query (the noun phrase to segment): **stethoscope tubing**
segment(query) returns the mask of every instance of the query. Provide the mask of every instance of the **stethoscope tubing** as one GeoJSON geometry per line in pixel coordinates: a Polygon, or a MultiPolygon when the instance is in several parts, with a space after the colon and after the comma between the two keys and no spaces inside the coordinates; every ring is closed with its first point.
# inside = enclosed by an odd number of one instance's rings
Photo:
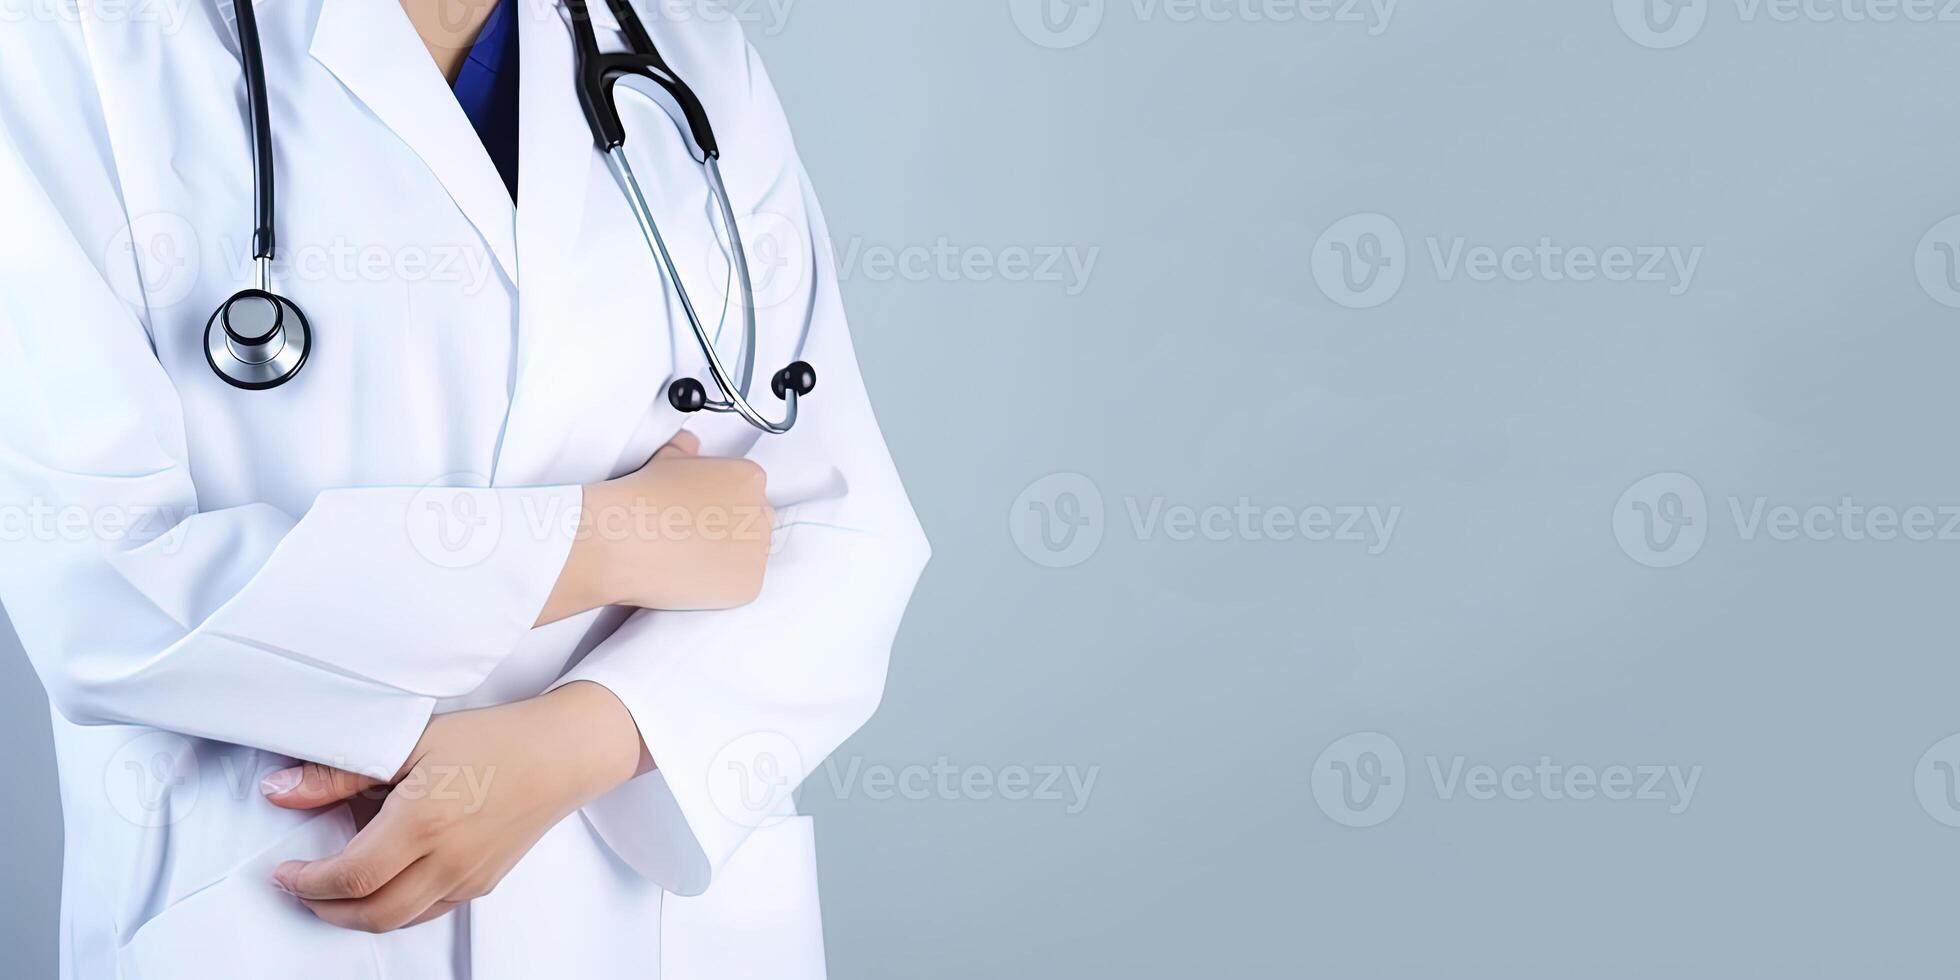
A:
{"type": "Polygon", "coordinates": [[[743,321],[743,337],[737,377],[732,377],[698,313],[621,145],[607,149],[603,156],[621,188],[650,249],[659,259],[665,274],[672,283],[689,326],[707,362],[710,373],[728,401],[709,401],[705,410],[738,414],[755,427],[771,434],[785,434],[795,425],[798,414],[798,394],[793,388],[784,392],[786,417],[779,423],[767,419],[750,402],[747,396],[752,385],[757,330],[754,294],[744,246],[716,159],[711,157],[701,164],[727,229],[743,321]]]}
{"type": "MultiPolygon", "coordinates": [[[[675,382],[668,399],[683,412],[704,410],[736,414],[766,434],[786,434],[797,422],[799,397],[815,385],[814,369],[800,360],[778,373],[772,385],[787,406],[781,423],[766,418],[749,400],[757,351],[757,314],[746,249],[718,165],[719,150],[701,102],[662,60],[628,0],[606,0],[634,49],[630,54],[602,56],[583,0],[566,0],[579,57],[578,93],[597,143],[626,198],[647,243],[671,283],[713,379],[725,400],[708,400],[703,387],[693,379],[675,382]],[[704,174],[728,237],[732,272],[739,289],[743,330],[740,360],[733,376],[702,320],[624,152],[625,134],[612,87],[627,78],[651,83],[645,90],[672,118],[704,174]]],[[[237,0],[234,8],[249,105],[254,179],[253,289],[235,295],[206,323],[206,358],[219,377],[235,387],[262,391],[285,384],[304,366],[313,335],[299,307],[271,290],[276,206],[271,120],[261,41],[252,0],[237,0]],[[233,324],[234,311],[262,312],[266,302],[276,304],[266,336],[233,324]],[[298,337],[282,333],[287,312],[298,337]]]]}
{"type": "Polygon", "coordinates": [[[269,284],[269,263],[276,250],[275,224],[276,206],[276,188],[273,137],[261,39],[252,0],[234,0],[241,59],[248,95],[254,182],[254,213],[253,255],[258,261],[257,289],[267,289],[269,284]]]}

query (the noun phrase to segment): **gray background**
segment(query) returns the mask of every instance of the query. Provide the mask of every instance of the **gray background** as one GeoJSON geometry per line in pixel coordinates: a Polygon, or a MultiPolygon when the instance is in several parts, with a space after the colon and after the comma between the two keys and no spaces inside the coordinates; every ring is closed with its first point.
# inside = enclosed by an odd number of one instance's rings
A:
{"type": "MultiPolygon", "coordinates": [[[[783,15],[746,8],[826,201],[844,272],[861,354],[884,424],[937,551],[899,643],[885,708],[803,792],[819,823],[833,974],[841,978],[1127,977],[1951,976],[1956,829],[1945,737],[1960,729],[1949,609],[1960,540],[1851,540],[1836,519],[1784,540],[1746,522],[1754,505],[1960,506],[1949,379],[1960,344],[1940,262],[1960,232],[1921,237],[1960,208],[1960,129],[1950,124],[1960,23],[1847,21],[1866,0],[1827,0],[1787,23],[1742,0],[1687,6],[1700,33],[1665,51],[1638,43],[1609,0],[1405,1],[1386,25],[1276,21],[1234,0],[1217,22],[1111,0],[1094,35],[1058,50],[1018,27],[1008,1],[800,0],[783,15]],[[1475,244],[1702,249],[1686,290],[1660,283],[1445,276],[1429,253],[1475,244]],[[1190,540],[1132,521],[1132,508],[1240,506],[1353,506],[1400,514],[1388,547],[1229,533],[1190,540]],[[1701,768],[1692,800],[1552,798],[1538,784],[1483,800],[1429,769],[1555,765],[1701,768]],[[1399,291],[1369,310],[1314,275],[1341,255],[1321,234],[1356,212],[1403,234],[1399,291]],[[852,776],[940,764],[981,781],[1060,765],[1097,778],[1087,799],[1007,798],[983,784],[906,794],[852,776]],[[1020,248],[1097,256],[1086,285],[984,270],[1020,248]],[[894,275],[867,257],[937,247],[977,248],[971,269],[894,275]],[[1347,805],[1339,766],[1379,761],[1394,781],[1372,805],[1347,805]],[[1039,506],[1088,508],[1070,550],[1042,547],[1039,506]],[[1684,516],[1672,549],[1649,548],[1641,507],[1684,516]]],[[[0,810],[1,946],[34,977],[51,973],[58,818],[41,694],[18,650],[4,650],[1,722],[15,805],[0,810]]]]}

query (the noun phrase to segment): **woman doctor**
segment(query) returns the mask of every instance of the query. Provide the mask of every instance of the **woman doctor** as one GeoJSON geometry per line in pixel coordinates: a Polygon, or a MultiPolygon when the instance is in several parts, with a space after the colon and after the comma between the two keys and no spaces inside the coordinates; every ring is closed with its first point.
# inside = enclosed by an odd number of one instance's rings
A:
{"type": "MultiPolygon", "coordinates": [[[[824,376],[789,433],[765,436],[737,415],[680,415],[664,396],[670,379],[707,376],[676,290],[650,252],[581,115],[568,13],[558,0],[267,0],[256,8],[276,143],[279,245],[269,285],[304,306],[314,335],[305,368],[275,391],[241,391],[214,374],[203,347],[207,320],[253,273],[251,135],[230,3],[33,9],[0,31],[0,594],[51,699],[66,820],[61,976],[281,980],[821,977],[823,969],[811,825],[793,812],[789,792],[872,713],[880,697],[892,638],[928,551],[868,406],[823,245],[824,226],[768,76],[730,17],[639,12],[667,61],[695,90],[725,150],[720,169],[757,266],[758,364],[810,360],[824,376]]],[[[621,99],[632,165],[694,301],[730,280],[730,251],[696,161],[659,108],[621,99]]],[[[628,40],[603,2],[589,8],[600,45],[616,51],[628,40]]]]}

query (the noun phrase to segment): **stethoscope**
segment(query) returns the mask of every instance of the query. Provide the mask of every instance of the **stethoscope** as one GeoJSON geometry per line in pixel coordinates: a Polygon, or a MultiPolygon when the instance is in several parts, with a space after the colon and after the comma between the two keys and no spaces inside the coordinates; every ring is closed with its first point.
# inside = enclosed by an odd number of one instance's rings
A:
{"type": "MultiPolygon", "coordinates": [[[[765,433],[789,432],[798,418],[798,399],[815,389],[815,369],[805,361],[796,361],[773,375],[772,390],[787,406],[781,423],[768,420],[749,401],[756,347],[755,301],[745,249],[718,166],[720,151],[705,110],[696,95],[667,65],[627,0],[605,0],[631,47],[630,53],[602,54],[584,0],[566,0],[577,46],[576,92],[596,143],[632,209],[644,238],[671,283],[722,399],[709,399],[706,387],[696,378],[676,379],[668,389],[669,402],[677,411],[735,413],[765,433]],[[676,126],[692,158],[701,167],[727,232],[744,325],[743,343],[737,369],[732,376],[701,319],[665,243],[624,152],[625,134],[614,92],[621,86],[647,97],[663,109],[676,126]]],[[[262,51],[252,0],[238,0],[235,6],[249,103],[255,185],[254,284],[229,298],[206,324],[205,351],[213,371],[234,387],[253,391],[275,389],[293,379],[306,364],[313,338],[310,322],[295,303],[271,290],[271,261],[275,251],[273,146],[262,51]]]]}

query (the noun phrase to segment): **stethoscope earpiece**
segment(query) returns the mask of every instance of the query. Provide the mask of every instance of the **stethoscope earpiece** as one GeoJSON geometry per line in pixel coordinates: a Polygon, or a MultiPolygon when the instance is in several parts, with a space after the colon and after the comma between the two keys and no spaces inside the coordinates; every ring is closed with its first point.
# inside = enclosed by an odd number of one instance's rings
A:
{"type": "Polygon", "coordinates": [[[240,291],[225,302],[208,321],[205,336],[207,362],[222,379],[236,388],[255,391],[275,388],[292,379],[304,365],[310,352],[311,330],[303,313],[291,302],[265,290],[253,288],[240,291]]]}
{"type": "Polygon", "coordinates": [[[676,380],[670,387],[668,392],[670,404],[678,411],[685,414],[697,413],[707,408],[707,399],[705,387],[700,381],[690,378],[676,380]]]}
{"type": "Polygon", "coordinates": [[[793,391],[799,396],[806,396],[812,392],[816,385],[816,373],[812,365],[804,361],[797,361],[777,373],[772,380],[772,389],[778,399],[787,399],[787,391],[793,391]]]}
{"type": "MultiPolygon", "coordinates": [[[[705,385],[695,378],[683,378],[671,383],[668,392],[669,403],[678,411],[685,414],[691,414],[706,410],[721,412],[735,412],[735,406],[728,402],[709,403],[705,385]]],[[[793,397],[808,396],[816,387],[816,373],[814,367],[805,361],[797,361],[776,373],[772,380],[772,389],[778,398],[793,403],[793,397]]]]}

